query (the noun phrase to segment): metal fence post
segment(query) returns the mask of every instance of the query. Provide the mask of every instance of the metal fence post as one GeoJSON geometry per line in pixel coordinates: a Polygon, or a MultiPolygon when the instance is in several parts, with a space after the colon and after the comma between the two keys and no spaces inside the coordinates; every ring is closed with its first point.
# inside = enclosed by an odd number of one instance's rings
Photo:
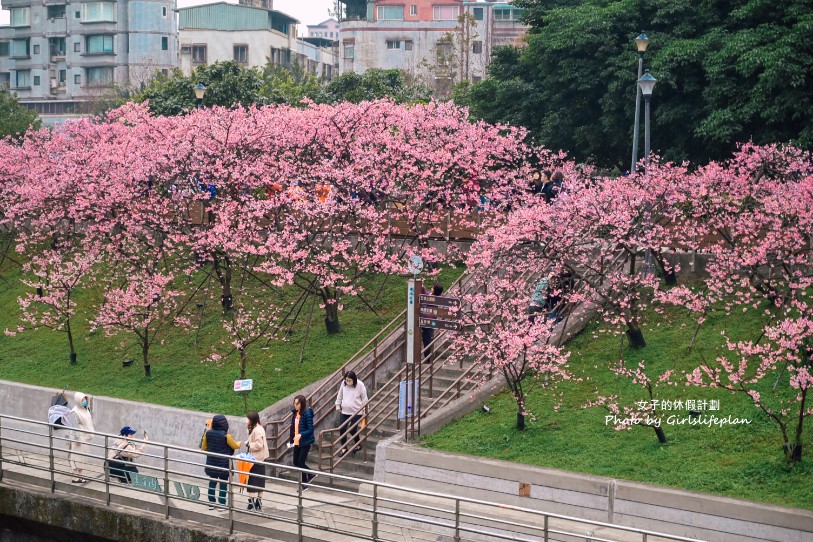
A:
{"type": "Polygon", "coordinates": [[[548,542],[549,538],[549,517],[548,515],[544,515],[543,531],[544,537],[544,542],[548,542]]]}
{"type": "Polygon", "coordinates": [[[229,534],[233,534],[234,530],[234,519],[233,515],[234,509],[234,491],[232,479],[233,473],[233,463],[229,461],[227,486],[228,484],[228,498],[227,502],[229,518],[229,534]]]}
{"type": "Polygon", "coordinates": [[[110,471],[108,463],[109,451],[109,438],[106,434],[104,437],[104,457],[103,466],[108,468],[104,468],[105,491],[106,495],[106,505],[109,506],[111,502],[109,471],[110,471]]]}
{"type": "Polygon", "coordinates": [[[164,487],[165,509],[165,519],[169,519],[169,496],[170,498],[169,489],[169,475],[168,471],[169,467],[168,462],[168,447],[164,446],[164,487]]]}
{"type": "Polygon", "coordinates": [[[460,542],[460,500],[455,498],[455,531],[454,538],[455,542],[460,542]]]}
{"type": "Polygon", "coordinates": [[[372,528],[372,537],[373,541],[378,541],[378,524],[377,501],[378,486],[377,484],[373,486],[373,505],[372,528]]]}
{"type": "MultiPolygon", "coordinates": [[[[55,492],[54,455],[53,428],[52,424],[48,426],[49,434],[49,465],[51,488],[51,492],[54,493],[55,492]]],[[[70,464],[70,451],[69,453],[69,466],[70,464]]]]}
{"type": "MultiPolygon", "coordinates": [[[[298,542],[302,542],[303,540],[303,484],[299,482],[298,487],[298,499],[297,516],[298,542]]],[[[302,473],[298,470],[297,472],[301,480],[302,473]]]]}
{"type": "Polygon", "coordinates": [[[0,417],[0,481],[2,481],[3,475],[3,470],[2,461],[3,457],[2,452],[2,417],[0,417]]]}

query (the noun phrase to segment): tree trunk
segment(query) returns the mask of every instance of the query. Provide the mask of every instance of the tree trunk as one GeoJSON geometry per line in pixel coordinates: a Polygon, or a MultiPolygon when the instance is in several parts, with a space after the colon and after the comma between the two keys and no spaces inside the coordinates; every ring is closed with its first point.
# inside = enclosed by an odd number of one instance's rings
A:
{"type": "Polygon", "coordinates": [[[328,334],[334,334],[340,332],[340,325],[338,313],[338,304],[337,293],[335,289],[331,289],[327,287],[322,287],[321,292],[322,298],[325,304],[325,320],[326,330],[328,334]]]}
{"type": "Polygon", "coordinates": [[[246,364],[247,362],[246,357],[246,353],[245,348],[239,348],[240,360],[240,379],[242,380],[246,379],[246,364]]]}
{"type": "Polygon", "coordinates": [[[232,268],[230,260],[226,255],[222,259],[222,266],[221,263],[221,258],[215,254],[213,261],[213,265],[221,286],[222,292],[221,299],[221,303],[224,313],[229,313],[233,305],[233,301],[231,285],[232,275],[232,268]]]}
{"type": "Polygon", "coordinates": [[[142,355],[143,359],[144,373],[146,377],[151,377],[151,368],[149,362],[148,356],[149,348],[149,343],[146,337],[148,337],[148,330],[145,334],[145,338],[142,343],[142,355]]]}
{"type": "Polygon", "coordinates": [[[667,443],[667,439],[663,430],[661,427],[654,427],[655,432],[659,441],[662,445],[667,443]]]}
{"type": "Polygon", "coordinates": [[[517,413],[517,422],[516,426],[517,430],[522,431],[525,429],[525,413],[521,410],[520,409],[517,413]]]}
{"type": "Polygon", "coordinates": [[[628,328],[626,332],[631,348],[641,348],[647,346],[642,331],[635,322],[628,322],[628,328]]]}
{"type": "Polygon", "coordinates": [[[70,323],[70,319],[66,319],[66,331],[69,342],[70,354],[70,364],[74,366],[77,362],[77,355],[75,349],[70,323]]]}

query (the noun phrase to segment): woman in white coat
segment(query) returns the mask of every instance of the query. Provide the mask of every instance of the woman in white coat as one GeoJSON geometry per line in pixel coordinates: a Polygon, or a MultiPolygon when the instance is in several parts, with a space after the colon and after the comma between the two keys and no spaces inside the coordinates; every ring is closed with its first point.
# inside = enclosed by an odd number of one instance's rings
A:
{"type": "MultiPolygon", "coordinates": [[[[79,454],[89,454],[91,450],[88,444],[93,438],[93,434],[75,431],[71,431],[70,460],[71,466],[75,476],[71,483],[83,484],[89,481],[82,477],[82,470],[79,465],[87,462],[87,456],[79,454]]],[[[75,405],[72,410],[76,428],[85,431],[95,431],[92,419],[89,396],[81,392],[76,392],[74,396],[75,401],[75,405]]]]}
{"type": "Polygon", "coordinates": [[[335,404],[337,410],[340,414],[340,426],[349,421],[348,425],[344,429],[341,436],[341,442],[342,446],[341,455],[345,455],[347,451],[346,445],[349,432],[356,442],[352,452],[361,451],[359,436],[357,432],[362,416],[360,411],[368,401],[366,386],[357,377],[355,371],[348,371],[344,379],[339,388],[335,404]]]}

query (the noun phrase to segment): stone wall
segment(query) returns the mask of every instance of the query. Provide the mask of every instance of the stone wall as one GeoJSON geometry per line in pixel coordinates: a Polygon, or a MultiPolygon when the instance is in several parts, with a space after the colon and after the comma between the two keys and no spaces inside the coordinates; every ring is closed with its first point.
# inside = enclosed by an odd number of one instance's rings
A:
{"type": "Polygon", "coordinates": [[[0,530],[0,536],[8,536],[12,541],[26,536],[31,540],[46,537],[51,540],[80,540],[92,542],[114,541],[121,542],[258,542],[261,538],[244,535],[228,535],[209,526],[195,523],[161,519],[143,514],[132,514],[117,508],[109,508],[93,504],[80,498],[67,499],[42,492],[26,491],[6,486],[0,486],[0,520],[5,520],[2,525],[15,533],[15,538],[0,530]],[[16,534],[21,532],[20,538],[16,534]]]}
{"type": "Polygon", "coordinates": [[[391,441],[379,443],[376,453],[376,481],[428,491],[458,495],[463,497],[501,503],[584,519],[644,529],[714,542],[813,542],[813,512],[744,501],[734,499],[631,482],[435,451],[391,441]],[[520,484],[529,484],[528,496],[520,496],[520,484]]]}

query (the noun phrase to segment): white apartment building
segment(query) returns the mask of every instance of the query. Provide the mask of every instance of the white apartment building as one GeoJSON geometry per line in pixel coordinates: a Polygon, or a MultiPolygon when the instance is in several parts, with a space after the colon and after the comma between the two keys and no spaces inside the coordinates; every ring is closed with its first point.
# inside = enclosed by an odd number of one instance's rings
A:
{"type": "Polygon", "coordinates": [[[339,39],[339,32],[340,28],[339,23],[335,18],[331,18],[316,25],[307,25],[308,34],[307,37],[312,38],[322,38],[335,41],[339,39]]]}
{"type": "Polygon", "coordinates": [[[188,75],[196,66],[227,60],[233,60],[244,65],[263,67],[269,58],[273,64],[286,67],[298,62],[310,73],[327,80],[335,74],[336,54],[333,48],[320,46],[319,39],[316,44],[297,38],[297,20],[281,12],[253,5],[237,5],[222,2],[179,9],[180,68],[188,75]]]}

